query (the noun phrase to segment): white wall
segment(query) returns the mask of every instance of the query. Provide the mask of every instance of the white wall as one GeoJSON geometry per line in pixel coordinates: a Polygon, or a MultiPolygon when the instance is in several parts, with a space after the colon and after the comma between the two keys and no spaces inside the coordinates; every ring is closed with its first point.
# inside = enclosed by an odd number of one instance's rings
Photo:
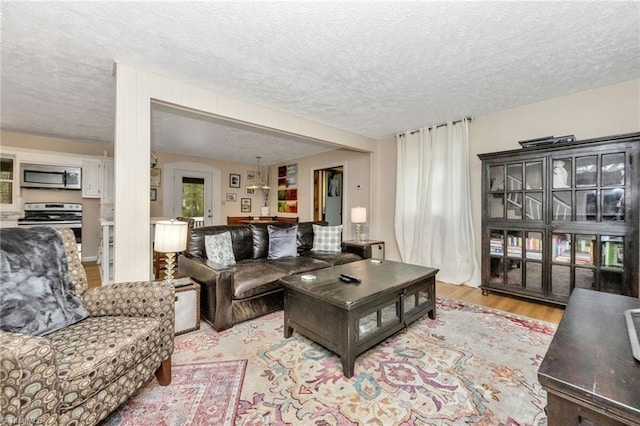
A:
{"type": "MultiPolygon", "coordinates": [[[[596,137],[640,131],[640,79],[637,79],[528,105],[481,116],[475,116],[470,126],[470,171],[476,244],[479,254],[481,239],[481,163],[476,154],[521,148],[517,141],[552,135],[557,136],[573,134],[579,139],[587,139],[596,137]]],[[[386,240],[387,258],[394,260],[400,259],[394,235],[394,214],[395,186],[395,137],[377,141],[376,158],[372,176],[376,174],[392,177],[378,180],[376,184],[378,190],[375,204],[376,218],[374,222],[375,229],[371,236],[386,240]]]]}

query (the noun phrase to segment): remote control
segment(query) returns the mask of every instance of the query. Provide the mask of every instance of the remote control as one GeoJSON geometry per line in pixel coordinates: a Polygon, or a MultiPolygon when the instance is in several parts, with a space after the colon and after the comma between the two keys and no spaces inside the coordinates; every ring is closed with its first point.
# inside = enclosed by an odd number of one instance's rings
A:
{"type": "Polygon", "coordinates": [[[353,276],[346,274],[342,273],[344,274],[340,274],[340,279],[345,282],[352,283],[350,282],[357,283],[361,283],[361,280],[353,276]]]}

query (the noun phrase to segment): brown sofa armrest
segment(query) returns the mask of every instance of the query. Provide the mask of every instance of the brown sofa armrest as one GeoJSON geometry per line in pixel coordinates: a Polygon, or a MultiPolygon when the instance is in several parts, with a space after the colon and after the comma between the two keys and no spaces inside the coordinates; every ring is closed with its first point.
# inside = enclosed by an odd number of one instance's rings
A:
{"type": "Polygon", "coordinates": [[[55,352],[48,338],[0,331],[0,419],[3,424],[32,424],[57,425],[59,400],[57,368],[55,364],[55,352]]]}
{"type": "Polygon", "coordinates": [[[143,281],[136,282],[117,283],[87,290],[82,296],[84,305],[90,316],[119,316],[142,317],[154,317],[161,319],[162,347],[161,355],[163,361],[173,353],[173,344],[175,332],[175,286],[161,282],[153,282],[143,281]]]}
{"type": "Polygon", "coordinates": [[[178,262],[180,276],[187,276],[201,285],[201,296],[200,300],[201,308],[201,316],[214,327],[215,330],[220,331],[228,328],[233,325],[232,311],[232,305],[234,281],[234,270],[211,261],[205,258],[187,253],[180,256],[178,262]]]}

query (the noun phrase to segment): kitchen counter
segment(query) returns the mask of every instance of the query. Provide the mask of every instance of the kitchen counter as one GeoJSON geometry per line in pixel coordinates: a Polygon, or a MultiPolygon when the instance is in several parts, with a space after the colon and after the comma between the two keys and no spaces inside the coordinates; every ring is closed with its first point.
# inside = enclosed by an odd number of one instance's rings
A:
{"type": "Polygon", "coordinates": [[[5,213],[0,212],[0,227],[5,228],[13,227],[17,227],[18,225],[18,219],[22,218],[22,215],[14,212],[12,213],[5,212],[5,213]]]}
{"type": "MultiPolygon", "coordinates": [[[[104,285],[114,283],[114,232],[115,220],[106,218],[100,218],[100,223],[101,229],[99,250],[97,262],[100,268],[102,283],[104,285]]],[[[158,221],[171,219],[164,217],[150,217],[150,240],[149,244],[150,262],[150,270],[149,279],[154,280],[153,269],[153,243],[154,239],[155,225],[158,221]]]]}

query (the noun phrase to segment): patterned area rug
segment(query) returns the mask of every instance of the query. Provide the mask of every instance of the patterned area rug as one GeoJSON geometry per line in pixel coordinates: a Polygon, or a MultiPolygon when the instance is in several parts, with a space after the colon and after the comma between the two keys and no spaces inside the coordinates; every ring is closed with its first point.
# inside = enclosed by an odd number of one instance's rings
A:
{"type": "Polygon", "coordinates": [[[246,365],[246,360],[233,360],[212,363],[172,366],[172,383],[165,387],[159,385],[155,379],[101,423],[106,426],[177,425],[209,425],[214,426],[233,425],[246,365]]]}
{"type": "Polygon", "coordinates": [[[118,419],[109,425],[157,424],[316,425],[544,425],[546,397],[537,380],[537,370],[555,331],[555,325],[520,317],[474,305],[438,298],[436,321],[426,316],[357,358],[353,378],[347,380],[342,374],[342,364],[336,355],[296,333],[289,340],[283,337],[283,312],[235,325],[232,329],[217,333],[204,323],[200,330],[176,338],[172,385],[164,389],[153,382],[118,412],[118,419]],[[241,376],[245,362],[244,383],[241,376]],[[237,389],[242,386],[238,401],[237,389]]]}

